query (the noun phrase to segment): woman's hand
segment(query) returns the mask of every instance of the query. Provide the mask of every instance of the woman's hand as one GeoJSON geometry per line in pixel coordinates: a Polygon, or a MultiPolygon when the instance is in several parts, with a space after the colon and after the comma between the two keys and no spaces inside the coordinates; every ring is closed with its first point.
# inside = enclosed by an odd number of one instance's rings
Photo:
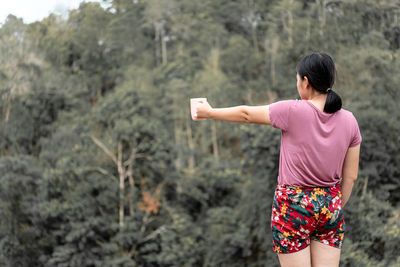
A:
{"type": "Polygon", "coordinates": [[[197,105],[196,111],[197,117],[198,119],[209,118],[210,118],[210,113],[212,109],[212,108],[209,103],[205,100],[200,100],[197,105]]]}

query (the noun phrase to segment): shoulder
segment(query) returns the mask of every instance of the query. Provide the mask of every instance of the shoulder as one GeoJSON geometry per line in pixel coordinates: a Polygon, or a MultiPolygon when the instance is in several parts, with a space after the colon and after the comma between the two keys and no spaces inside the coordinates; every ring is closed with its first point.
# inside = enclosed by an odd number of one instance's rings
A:
{"type": "Polygon", "coordinates": [[[286,100],[282,100],[269,104],[269,109],[271,116],[271,117],[280,116],[289,116],[289,114],[295,113],[300,112],[298,113],[303,113],[303,110],[310,109],[310,107],[306,102],[306,100],[292,99],[288,99],[286,100]]]}
{"type": "Polygon", "coordinates": [[[296,100],[291,99],[287,99],[285,100],[281,100],[271,103],[270,106],[273,105],[281,105],[286,104],[286,105],[294,103],[294,101],[298,101],[296,100]]]}
{"type": "Polygon", "coordinates": [[[353,147],[361,143],[362,142],[362,138],[359,126],[356,118],[352,112],[344,109],[339,110],[343,113],[343,117],[345,118],[343,124],[347,125],[348,131],[350,135],[349,147],[353,147]]]}
{"type": "Polygon", "coordinates": [[[353,113],[350,111],[343,108],[338,111],[337,111],[342,118],[350,123],[355,124],[353,123],[357,124],[357,120],[353,113]]]}
{"type": "Polygon", "coordinates": [[[274,117],[276,113],[276,115],[283,114],[287,114],[291,111],[293,107],[297,106],[299,104],[299,100],[295,100],[289,99],[287,100],[282,100],[269,104],[269,110],[271,114],[272,117],[274,117]]]}
{"type": "Polygon", "coordinates": [[[275,108],[284,107],[293,107],[297,106],[302,103],[303,100],[293,99],[285,99],[287,100],[283,100],[277,101],[273,103],[269,104],[269,107],[275,108]]]}
{"type": "Polygon", "coordinates": [[[342,116],[350,117],[354,117],[353,113],[350,111],[346,109],[342,108],[338,111],[336,112],[338,112],[342,114],[344,115],[342,116]]]}
{"type": "Polygon", "coordinates": [[[300,100],[294,100],[291,99],[287,100],[282,100],[269,104],[269,115],[270,121],[273,127],[278,128],[283,130],[287,130],[289,125],[289,121],[291,116],[290,114],[293,114],[293,109],[300,104],[300,100]]]}
{"type": "Polygon", "coordinates": [[[360,130],[357,119],[356,118],[352,112],[343,108],[340,110],[336,112],[341,112],[337,115],[340,115],[339,120],[340,120],[339,124],[347,127],[349,133],[353,136],[353,140],[351,145],[349,146],[352,146],[361,142],[362,137],[361,136],[360,130]]]}

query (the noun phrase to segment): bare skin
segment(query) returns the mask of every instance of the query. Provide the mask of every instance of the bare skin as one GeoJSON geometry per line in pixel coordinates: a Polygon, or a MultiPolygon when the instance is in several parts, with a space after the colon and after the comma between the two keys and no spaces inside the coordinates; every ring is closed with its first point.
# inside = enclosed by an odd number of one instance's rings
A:
{"type": "Polygon", "coordinates": [[[310,246],[300,251],[295,253],[283,254],[278,254],[279,261],[282,267],[322,267],[339,266],[340,254],[340,249],[332,247],[328,245],[321,243],[317,241],[311,241],[310,246]]]}

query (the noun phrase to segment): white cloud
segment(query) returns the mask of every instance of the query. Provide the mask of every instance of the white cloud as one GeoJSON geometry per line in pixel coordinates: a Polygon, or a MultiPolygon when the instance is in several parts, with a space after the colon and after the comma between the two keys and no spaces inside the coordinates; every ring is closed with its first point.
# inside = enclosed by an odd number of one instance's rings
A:
{"type": "MultiPolygon", "coordinates": [[[[6,18],[10,13],[20,18],[22,18],[25,23],[30,23],[38,20],[42,20],[45,16],[46,17],[51,13],[66,13],[68,10],[77,8],[81,2],[85,0],[39,0],[35,1],[29,0],[0,0],[0,23],[3,23],[6,18]]],[[[84,1],[86,2],[101,2],[101,0],[91,0],[93,1],[84,1]]]]}

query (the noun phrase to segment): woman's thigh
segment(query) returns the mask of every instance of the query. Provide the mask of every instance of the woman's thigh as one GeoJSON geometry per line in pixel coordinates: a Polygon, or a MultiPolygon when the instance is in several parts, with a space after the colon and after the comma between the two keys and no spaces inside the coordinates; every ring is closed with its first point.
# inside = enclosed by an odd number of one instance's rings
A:
{"type": "Polygon", "coordinates": [[[278,256],[280,263],[282,267],[311,267],[310,246],[307,247],[297,252],[291,253],[279,253],[278,256]]]}
{"type": "Polygon", "coordinates": [[[340,253],[341,249],[325,244],[322,243],[318,241],[312,240],[310,245],[312,266],[315,267],[335,267],[339,266],[340,258],[340,253]]]}

